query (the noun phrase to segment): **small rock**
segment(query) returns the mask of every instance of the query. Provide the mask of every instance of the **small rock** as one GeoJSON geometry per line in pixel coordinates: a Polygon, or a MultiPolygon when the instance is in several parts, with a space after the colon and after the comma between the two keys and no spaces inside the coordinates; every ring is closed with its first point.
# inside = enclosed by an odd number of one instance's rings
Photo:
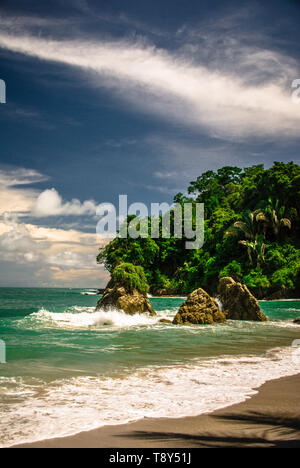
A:
{"type": "Polygon", "coordinates": [[[186,325],[191,324],[206,324],[221,323],[226,321],[225,315],[221,312],[215,299],[211,298],[208,293],[203,290],[204,289],[199,288],[191,293],[188,297],[186,301],[181,306],[173,321],[173,324],[182,324],[186,325]]]}

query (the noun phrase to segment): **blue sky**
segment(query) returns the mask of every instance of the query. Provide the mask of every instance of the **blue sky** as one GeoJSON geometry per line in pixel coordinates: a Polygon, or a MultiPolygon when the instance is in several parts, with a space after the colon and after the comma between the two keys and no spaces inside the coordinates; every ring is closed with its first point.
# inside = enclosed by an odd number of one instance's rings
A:
{"type": "Polygon", "coordinates": [[[104,202],[117,203],[118,194],[127,194],[130,202],[171,202],[174,194],[185,190],[189,182],[206,170],[229,165],[247,166],[262,163],[269,167],[274,160],[299,162],[299,141],[300,107],[291,101],[291,82],[300,76],[300,1],[235,2],[205,1],[98,1],[76,0],[47,2],[2,0],[0,8],[0,76],[7,84],[7,103],[0,106],[1,157],[0,164],[0,286],[96,286],[105,284],[108,276],[101,267],[95,265],[95,257],[101,240],[95,236],[95,205],[104,202]]]}

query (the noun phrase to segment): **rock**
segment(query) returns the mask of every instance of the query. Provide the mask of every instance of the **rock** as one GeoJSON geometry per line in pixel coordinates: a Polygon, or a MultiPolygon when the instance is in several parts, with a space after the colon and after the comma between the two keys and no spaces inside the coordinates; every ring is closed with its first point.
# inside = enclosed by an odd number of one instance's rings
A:
{"type": "Polygon", "coordinates": [[[98,302],[96,310],[107,310],[116,309],[121,310],[130,315],[137,313],[147,313],[151,315],[151,316],[155,316],[156,314],[146,294],[139,292],[135,289],[130,291],[124,287],[117,284],[112,288],[108,288],[105,290],[103,295],[98,302]]]}
{"type": "Polygon", "coordinates": [[[267,319],[263,313],[256,298],[251,294],[246,285],[236,282],[230,277],[225,277],[220,280],[218,288],[218,293],[223,306],[223,310],[227,319],[236,320],[266,321],[267,319]]]}
{"type": "Polygon", "coordinates": [[[298,318],[292,321],[294,322],[292,323],[300,325],[300,318],[298,318]]]}
{"type": "Polygon", "coordinates": [[[211,298],[207,292],[200,288],[192,292],[188,297],[186,301],[181,306],[173,321],[173,324],[206,324],[221,323],[226,321],[226,317],[219,308],[217,303],[215,299],[211,298]]]}
{"type": "Polygon", "coordinates": [[[159,323],[165,323],[172,324],[172,321],[168,319],[163,319],[165,318],[161,319],[160,318],[159,323]]]}

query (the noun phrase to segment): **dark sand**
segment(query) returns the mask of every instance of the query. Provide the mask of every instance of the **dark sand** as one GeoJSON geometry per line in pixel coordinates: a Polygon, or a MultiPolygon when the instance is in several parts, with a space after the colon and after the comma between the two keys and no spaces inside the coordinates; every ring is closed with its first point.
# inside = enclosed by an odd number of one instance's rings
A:
{"type": "Polygon", "coordinates": [[[300,374],[293,376],[267,382],[259,389],[259,393],[246,401],[211,413],[198,416],[178,419],[145,419],[132,423],[115,426],[106,426],[96,430],[85,432],[69,437],[53,439],[20,446],[20,448],[160,448],[225,448],[255,447],[278,448],[300,448],[300,374]]]}

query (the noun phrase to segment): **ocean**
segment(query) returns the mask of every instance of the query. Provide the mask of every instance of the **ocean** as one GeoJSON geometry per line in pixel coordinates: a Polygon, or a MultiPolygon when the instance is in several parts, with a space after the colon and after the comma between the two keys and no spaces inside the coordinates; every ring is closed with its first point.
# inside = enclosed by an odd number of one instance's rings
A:
{"type": "Polygon", "coordinates": [[[255,389],[268,380],[300,373],[300,358],[292,346],[293,341],[300,338],[300,327],[291,322],[300,316],[300,300],[261,302],[261,306],[268,319],[266,323],[233,321],[211,326],[177,326],[159,323],[160,318],[172,319],[185,298],[149,298],[159,316],[152,318],[142,315],[129,316],[117,311],[94,312],[98,298],[91,289],[25,289],[1,288],[0,293],[0,339],[6,343],[6,363],[0,364],[0,447],[6,447],[14,444],[73,434],[105,425],[118,424],[147,417],[180,417],[200,414],[243,401],[255,393],[255,389]]]}

